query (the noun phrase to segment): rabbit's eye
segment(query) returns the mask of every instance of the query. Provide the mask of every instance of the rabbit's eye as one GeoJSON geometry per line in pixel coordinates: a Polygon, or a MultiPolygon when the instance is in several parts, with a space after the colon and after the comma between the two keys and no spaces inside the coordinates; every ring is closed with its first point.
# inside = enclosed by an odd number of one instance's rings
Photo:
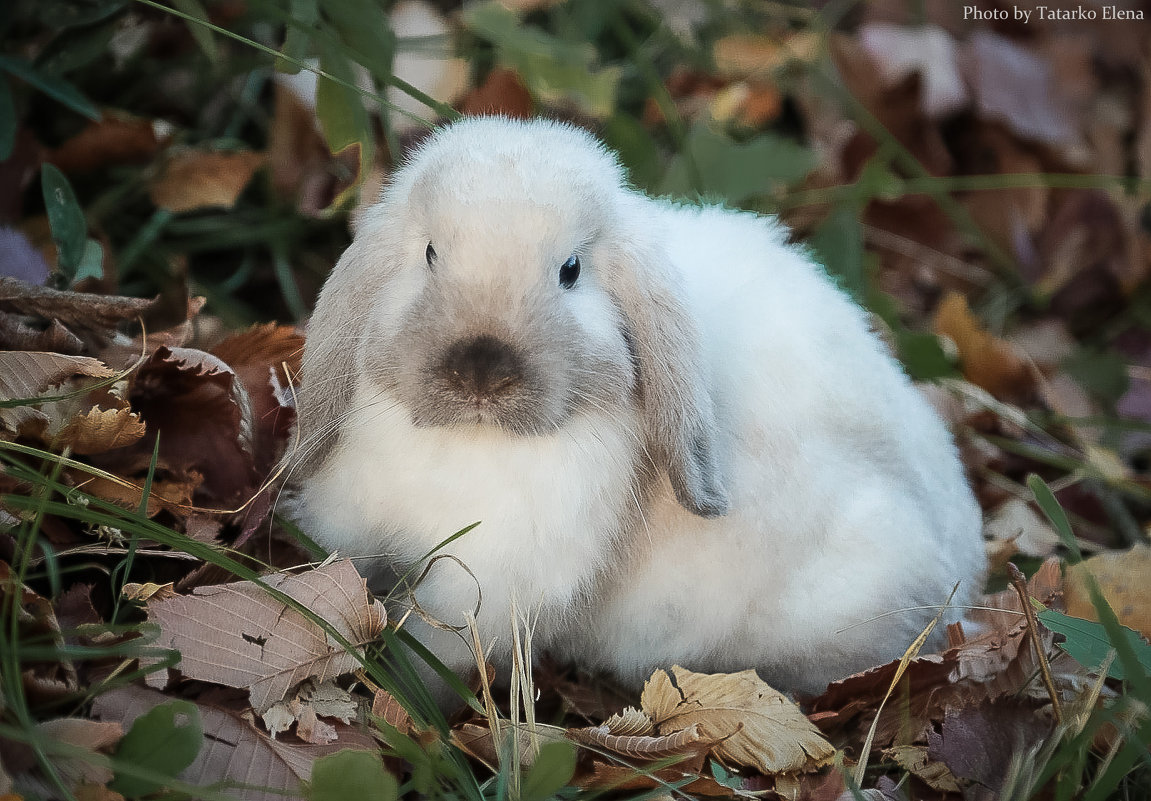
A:
{"type": "Polygon", "coordinates": [[[580,261],[578,256],[573,255],[561,265],[559,273],[559,281],[561,286],[566,289],[572,288],[578,278],[580,271],[580,261]]]}
{"type": "Polygon", "coordinates": [[[427,246],[425,254],[427,263],[429,267],[433,266],[437,256],[436,252],[431,242],[427,246]]]}

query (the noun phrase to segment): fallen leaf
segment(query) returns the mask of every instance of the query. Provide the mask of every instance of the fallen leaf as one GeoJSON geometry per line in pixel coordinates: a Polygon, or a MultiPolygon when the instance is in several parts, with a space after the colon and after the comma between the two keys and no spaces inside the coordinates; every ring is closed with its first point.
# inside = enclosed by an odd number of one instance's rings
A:
{"type": "Polygon", "coordinates": [[[669,734],[659,736],[614,734],[607,723],[601,726],[567,730],[567,736],[575,742],[598,749],[606,750],[631,759],[651,761],[688,755],[701,755],[717,745],[719,741],[706,738],[700,733],[700,724],[694,723],[687,727],[669,734]]]}
{"type": "Polygon", "coordinates": [[[172,581],[162,585],[151,582],[145,583],[138,583],[132,582],[124,584],[121,590],[121,596],[126,600],[145,602],[153,600],[163,600],[177,596],[172,581]]]}
{"type": "Polygon", "coordinates": [[[370,712],[371,716],[383,719],[389,725],[396,729],[402,734],[409,734],[414,728],[414,723],[410,715],[404,707],[386,690],[378,689],[374,695],[370,712]]]}
{"type": "Polygon", "coordinates": [[[945,716],[940,731],[928,733],[928,759],[942,762],[954,777],[975,782],[995,793],[1022,771],[1033,768],[1031,761],[1052,730],[1052,720],[1038,713],[1032,705],[1009,702],[999,702],[974,708],[950,710],[945,716]]]}
{"type": "Polygon", "coordinates": [[[147,119],[116,116],[107,113],[97,122],[90,122],[76,134],[63,142],[59,147],[47,154],[45,160],[54,164],[66,174],[83,173],[106,166],[147,162],[155,156],[165,136],[158,134],[156,122],[147,119]]]}
{"type": "Polygon", "coordinates": [[[932,760],[929,756],[927,747],[918,745],[899,745],[886,749],[883,754],[891,760],[926,783],[933,789],[945,792],[962,792],[962,787],[945,763],[932,760]]]}
{"type": "Polygon", "coordinates": [[[951,291],[944,297],[936,311],[933,326],[936,333],[947,337],[955,343],[965,378],[1000,399],[1017,398],[1031,393],[1034,383],[1029,367],[1008,343],[988,333],[968,307],[966,298],[957,291],[951,291]]]}
{"type": "MultiPolygon", "coordinates": [[[[355,727],[338,726],[340,740],[336,744],[316,745],[286,742],[274,739],[260,730],[249,716],[235,710],[197,701],[205,741],[193,763],[179,775],[182,780],[200,786],[229,782],[248,786],[243,792],[243,798],[249,801],[282,801],[286,793],[299,796],[302,782],[310,778],[313,764],[318,758],[346,749],[375,751],[378,747],[370,735],[355,727]]],[[[171,699],[158,691],[134,686],[105,690],[93,702],[93,714],[104,720],[118,722],[127,729],[138,716],[171,699]]]]}
{"type": "Polygon", "coordinates": [[[149,189],[152,202],[158,207],[174,213],[179,213],[214,207],[231,208],[256,171],[266,161],[263,154],[252,152],[222,152],[198,150],[186,150],[172,155],[166,162],[149,189]]]}
{"type": "Polygon", "coordinates": [[[889,88],[897,85],[913,73],[921,74],[920,110],[929,118],[938,118],[957,112],[966,106],[969,98],[967,89],[959,70],[958,49],[954,39],[943,29],[935,25],[908,27],[882,23],[874,23],[861,26],[857,35],[864,48],[879,67],[879,78],[889,88]]]}
{"type": "Polygon", "coordinates": [[[1067,615],[1090,620],[1099,620],[1091,600],[1087,576],[1093,577],[1103,595],[1123,625],[1140,632],[1146,638],[1151,639],[1151,597],[1147,594],[1151,582],[1151,546],[1139,544],[1126,551],[1108,551],[1093,556],[1077,564],[1068,566],[1065,577],[1064,590],[1067,615]]]}
{"type": "Polygon", "coordinates": [[[160,464],[181,479],[189,479],[193,473],[203,476],[202,491],[218,503],[233,503],[247,498],[258,484],[254,450],[254,424],[251,405],[245,389],[231,368],[215,356],[196,349],[159,347],[137,371],[129,395],[132,408],[145,422],[150,435],[139,440],[130,448],[108,453],[101,457],[101,466],[124,475],[142,474],[151,462],[155,435],[160,437],[160,464]]]}
{"type": "Polygon", "coordinates": [[[1065,147],[1080,145],[1080,134],[1073,121],[1077,119],[1075,106],[1068,100],[1056,79],[1050,64],[1028,48],[996,33],[980,29],[973,32],[966,43],[961,60],[979,114],[985,119],[1002,122],[1022,137],[1065,147]]]}
{"type": "Polygon", "coordinates": [[[667,786],[675,786],[678,792],[687,796],[733,797],[736,793],[734,789],[721,784],[711,777],[703,776],[674,767],[647,772],[628,766],[597,761],[592,762],[591,772],[576,775],[575,784],[584,788],[602,788],[617,792],[660,789],[666,791],[667,786]]]}
{"type": "Polygon", "coordinates": [[[754,767],[764,774],[787,773],[815,770],[829,762],[836,752],[793,702],[761,680],[753,670],[729,674],[698,674],[673,665],[674,682],[665,670],[657,670],[645,684],[641,699],[642,710],[652,719],[658,733],[665,735],[698,724],[702,737],[718,742],[713,751],[719,757],[736,764],[754,767]]]}
{"type": "MultiPolygon", "coordinates": [[[[260,714],[287,695],[288,691],[306,678],[317,677],[320,681],[355,670],[360,661],[329,638],[324,629],[296,610],[271,597],[261,585],[248,581],[197,588],[192,595],[149,603],[149,615],[161,628],[159,643],[182,653],[178,668],[186,677],[249,690],[252,705],[260,714]]],[[[387,620],[382,603],[372,600],[365,583],[348,559],[301,574],[275,574],[263,578],[266,584],[288,595],[334,627],[352,646],[361,647],[378,636],[387,620]]]]}
{"type": "Polygon", "coordinates": [[[101,342],[122,322],[136,318],[153,306],[154,300],[58,290],[26,283],[12,278],[0,277],[0,311],[40,317],[46,320],[55,320],[77,333],[94,335],[101,342]]]}
{"type": "Polygon", "coordinates": [[[76,454],[94,454],[129,445],[144,436],[146,428],[139,415],[127,408],[113,409],[102,409],[94,406],[86,412],[72,417],[54,438],[54,445],[59,448],[68,447],[76,454]]]}
{"type": "Polygon", "coordinates": [[[819,35],[812,31],[797,31],[782,37],[774,37],[760,34],[746,33],[729,34],[714,42],[712,54],[720,75],[730,78],[756,77],[771,78],[774,72],[793,60],[808,61],[815,59],[820,51],[819,35]]]}
{"type": "Polygon", "coordinates": [[[985,535],[994,541],[999,541],[1010,544],[1012,551],[1034,557],[1045,557],[1053,555],[1062,544],[1062,540],[1058,534],[1043,517],[1024,500],[1019,498],[1011,498],[992,511],[984,529],[985,535]]]}

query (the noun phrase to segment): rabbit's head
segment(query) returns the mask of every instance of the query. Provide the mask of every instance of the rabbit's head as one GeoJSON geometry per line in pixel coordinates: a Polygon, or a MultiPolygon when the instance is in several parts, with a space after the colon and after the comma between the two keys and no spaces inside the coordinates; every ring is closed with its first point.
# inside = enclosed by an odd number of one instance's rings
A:
{"type": "MultiPolygon", "coordinates": [[[[310,330],[298,412],[304,438],[337,432],[350,393],[331,378],[348,375],[386,392],[405,408],[414,426],[493,427],[513,436],[559,436],[571,417],[587,410],[608,414],[638,409],[647,463],[667,472],[680,503],[700,515],[722,514],[727,506],[715,452],[715,418],[701,362],[697,328],[682,300],[675,271],[663,253],[648,201],[626,189],[620,165],[590,135],[564,124],[477,117],[437,131],[399,170],[367,217],[325,288],[310,330]]],[[[322,459],[326,448],[319,444],[311,460],[322,459]]]]}

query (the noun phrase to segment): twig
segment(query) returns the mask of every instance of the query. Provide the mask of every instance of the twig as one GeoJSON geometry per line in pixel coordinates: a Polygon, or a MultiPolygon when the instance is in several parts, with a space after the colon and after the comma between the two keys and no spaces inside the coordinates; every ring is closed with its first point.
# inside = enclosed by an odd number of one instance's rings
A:
{"type": "Polygon", "coordinates": [[[1027,627],[1038,660],[1042,678],[1051,700],[1054,714],[1057,724],[1063,724],[1063,710],[1056,690],[1048,661],[1041,644],[1037,619],[1029,597],[1024,574],[1012,563],[1008,562],[1007,567],[1010,583],[1019,596],[1027,622],[1027,627]]]}

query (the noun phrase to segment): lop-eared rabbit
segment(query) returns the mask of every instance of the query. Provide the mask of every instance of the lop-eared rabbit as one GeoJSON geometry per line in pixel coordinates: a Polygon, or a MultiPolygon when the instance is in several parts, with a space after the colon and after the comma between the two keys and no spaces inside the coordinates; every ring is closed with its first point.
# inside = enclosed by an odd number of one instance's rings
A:
{"type": "Polygon", "coordinates": [[[746,212],[654,200],[630,188],[616,157],[587,132],[558,122],[473,117],[438,130],[397,170],[326,283],[310,325],[298,398],[300,446],[290,459],[291,509],[321,545],[356,558],[377,584],[422,574],[421,561],[452,533],[477,521],[479,525],[447,546],[413,591],[419,610],[406,623],[448,666],[462,672],[475,667],[464,638],[425,621],[457,626],[475,608],[482,642],[498,637],[490,658],[507,664],[512,600],[533,621],[535,645],[635,684],[673,662],[701,672],[755,669],[772,685],[801,693],[900,655],[959,584],[952,603],[960,607],[979,591],[984,564],[980,516],[948,430],[870,329],[865,315],[773,219],[746,212]]]}

